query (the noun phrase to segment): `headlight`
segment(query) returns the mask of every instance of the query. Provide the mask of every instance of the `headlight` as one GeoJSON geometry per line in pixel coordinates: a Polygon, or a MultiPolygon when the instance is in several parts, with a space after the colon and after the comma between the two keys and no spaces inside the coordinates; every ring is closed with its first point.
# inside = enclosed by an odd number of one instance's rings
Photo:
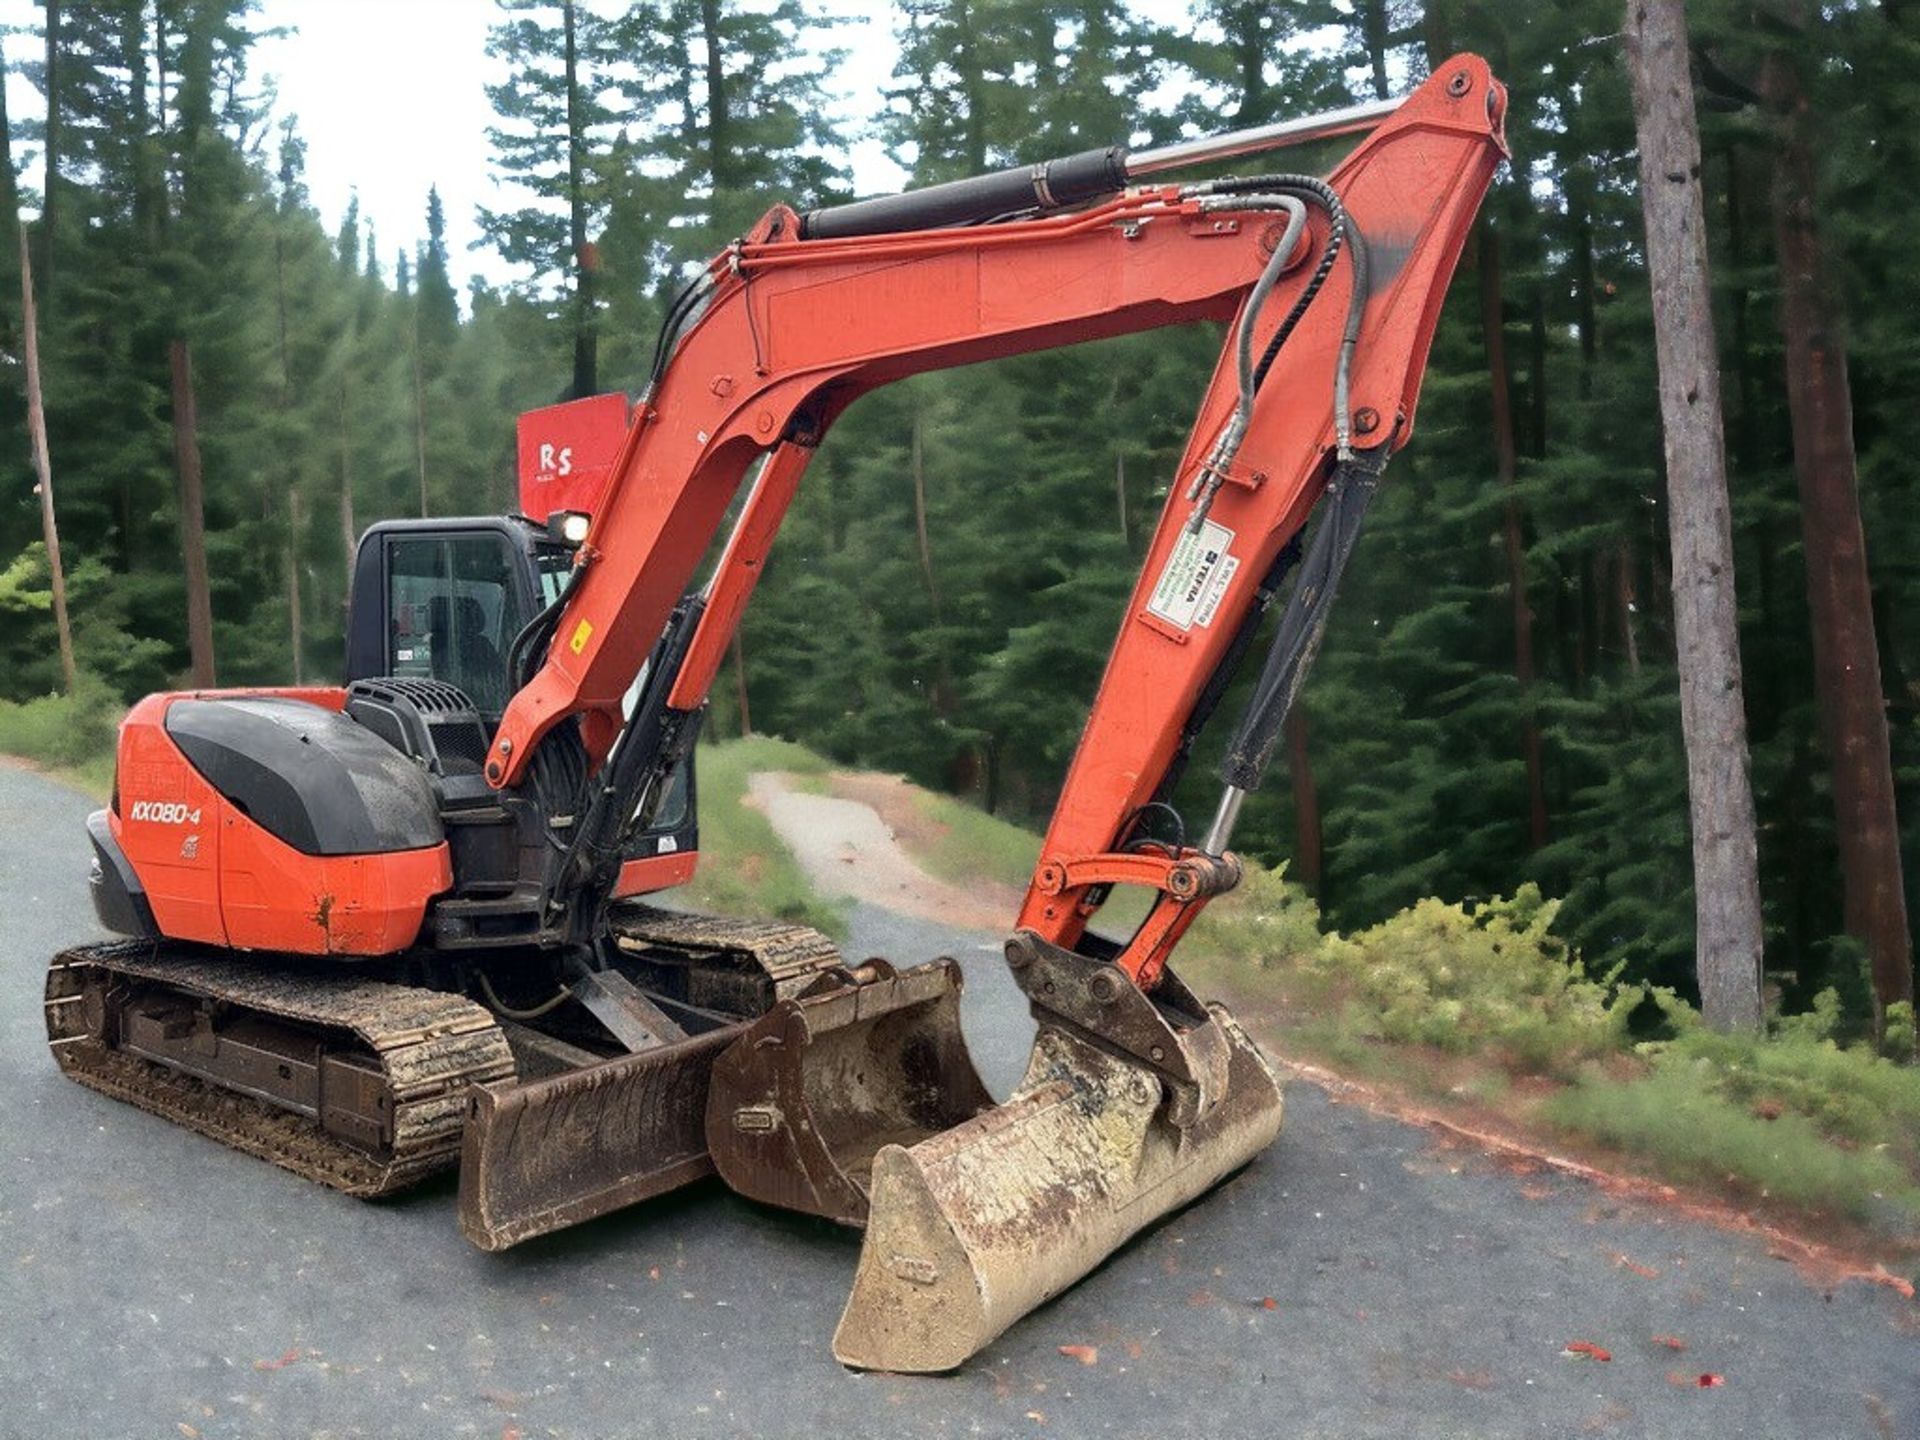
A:
{"type": "Polygon", "coordinates": [[[559,511],[549,516],[548,525],[550,536],[560,543],[576,547],[585,541],[591,522],[591,517],[583,512],[559,511]]]}

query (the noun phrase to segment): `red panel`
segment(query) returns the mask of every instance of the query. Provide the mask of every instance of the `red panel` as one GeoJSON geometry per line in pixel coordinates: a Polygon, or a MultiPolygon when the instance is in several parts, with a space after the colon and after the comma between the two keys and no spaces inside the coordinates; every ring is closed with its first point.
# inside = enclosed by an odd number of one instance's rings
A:
{"type": "MultiPolygon", "coordinates": [[[[453,886],[450,853],[445,843],[421,849],[356,856],[310,856],[292,848],[227,803],[184,757],[164,728],[165,711],[180,694],[149,696],[133,708],[121,727],[117,776],[118,807],[110,816],[109,827],[141,880],[163,935],[207,944],[308,954],[374,955],[398,952],[415,943],[430,901],[453,886]]],[[[283,695],[336,708],[340,690],[199,692],[208,696],[283,695]]]]}
{"type": "Polygon", "coordinates": [[[520,509],[528,517],[544,522],[557,510],[595,514],[628,428],[629,403],[623,392],[594,396],[523,413],[518,420],[518,465],[520,509]]]}
{"type": "Polygon", "coordinates": [[[220,815],[225,806],[212,786],[189,764],[162,727],[166,709],[179,695],[156,695],[141,700],[122,722],[117,759],[116,788],[118,803],[109,818],[110,830],[145,887],[159,929],[169,937],[225,946],[227,937],[219,902],[220,815]]]}
{"type": "Polygon", "coordinates": [[[691,880],[697,868],[698,854],[694,850],[625,861],[622,865],[612,892],[613,898],[626,898],[637,895],[653,893],[683,884],[691,880]]]}

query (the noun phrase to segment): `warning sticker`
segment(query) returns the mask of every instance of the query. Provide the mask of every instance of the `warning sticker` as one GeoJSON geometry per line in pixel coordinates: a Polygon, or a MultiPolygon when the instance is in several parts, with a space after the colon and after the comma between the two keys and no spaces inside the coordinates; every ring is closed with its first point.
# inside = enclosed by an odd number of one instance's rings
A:
{"type": "Polygon", "coordinates": [[[1146,605],[1149,613],[1183,630],[1210,626],[1239,562],[1228,551],[1235,534],[1221,525],[1205,521],[1197,535],[1183,528],[1146,605]]]}

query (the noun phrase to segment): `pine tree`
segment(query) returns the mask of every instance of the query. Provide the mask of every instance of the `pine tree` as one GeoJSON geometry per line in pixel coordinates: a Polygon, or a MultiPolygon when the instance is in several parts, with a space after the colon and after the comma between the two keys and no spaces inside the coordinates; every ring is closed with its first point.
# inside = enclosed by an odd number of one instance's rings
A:
{"type": "Polygon", "coordinates": [[[532,203],[511,211],[480,210],[481,231],[510,263],[527,267],[537,294],[563,292],[573,343],[571,395],[587,395],[598,391],[597,233],[606,209],[604,165],[612,116],[604,98],[613,61],[607,22],[578,0],[498,0],[504,19],[490,31],[488,54],[508,64],[512,74],[506,82],[488,87],[488,96],[503,124],[490,130],[496,175],[528,193],[532,203]]]}
{"type": "Polygon", "coordinates": [[[452,343],[459,326],[458,306],[450,276],[443,207],[436,187],[429,190],[426,213],[427,239],[418,252],[415,284],[418,297],[422,342],[429,347],[443,349],[452,343]]]}

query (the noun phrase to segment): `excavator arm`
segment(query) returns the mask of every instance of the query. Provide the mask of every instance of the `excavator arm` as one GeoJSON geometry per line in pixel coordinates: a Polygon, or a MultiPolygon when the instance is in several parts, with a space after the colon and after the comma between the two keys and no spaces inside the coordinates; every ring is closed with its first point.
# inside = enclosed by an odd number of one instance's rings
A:
{"type": "Polygon", "coordinates": [[[1115,150],[805,216],[777,206],[698,278],[670,313],[653,376],[581,546],[572,583],[527,648],[544,656],[510,701],[484,764],[496,789],[541,784],[540,750],[558,735],[597,772],[548,907],[577,936],[593,934],[618,831],[679,756],[810,457],[842,410],[867,391],[914,373],[1204,319],[1228,334],[1117,637],[1005,955],[1039,1025],[1026,1078],[1005,1104],[989,1106],[959,1043],[957,973],[950,960],[904,972],[876,960],[779,1002],[712,1063],[705,1132],[715,1168],[741,1193],[867,1225],[860,1266],[833,1348],[846,1364],[891,1370],[948,1369],[1092,1268],[1141,1227],[1216,1183],[1275,1139],[1284,1108],[1273,1068],[1223,1007],[1202,1004],[1165,963],[1205,904],[1237,883],[1241,862],[1226,848],[1241,798],[1259,782],[1386,461],[1411,435],[1421,375],[1446,287],[1503,150],[1504,92],[1476,57],[1457,57],[1390,113],[1325,180],[1290,174],[1130,186],[1144,165],[1115,150]],[[1226,751],[1220,807],[1202,836],[1147,827],[1298,562],[1270,649],[1226,751]],[[1149,915],[1124,945],[1086,933],[1089,919],[1116,884],[1152,891],[1149,915]],[[755,464],[758,473],[710,579],[689,593],[696,568],[755,464]],[[622,701],[645,668],[630,714],[622,701]]]}
{"type": "MultiPolygon", "coordinates": [[[[988,224],[864,233],[873,224],[913,223],[912,193],[859,224],[858,205],[805,218],[778,206],[702,275],[657,381],[637,411],[543,664],[506,709],[486,770],[495,786],[519,784],[542,737],[575,715],[591,762],[604,761],[622,727],[622,703],[751,468],[767,457],[707,587],[665,705],[681,715],[699,708],[811,455],[837,416],[861,394],[910,374],[1198,320],[1226,322],[1229,334],[1128,607],[1018,920],[1021,930],[1070,950],[1113,884],[1146,885],[1158,895],[1147,922],[1115,960],[1135,983],[1151,990],[1172,947],[1210,897],[1230,887],[1239,872],[1224,846],[1238,794],[1252,788],[1325,611],[1326,574],[1309,575],[1289,635],[1295,652],[1244,723],[1221,816],[1202,845],[1136,843],[1143,808],[1170,791],[1170,777],[1279,586],[1283,563],[1332,477],[1341,476],[1355,522],[1387,458],[1411,434],[1419,383],[1446,287],[1503,148],[1504,93],[1477,57],[1458,57],[1396,108],[1318,188],[1297,177],[1121,189],[1070,211],[988,224]],[[1241,374],[1241,346],[1258,357],[1257,387],[1241,374]]],[[[1095,188],[1125,173],[1125,157],[1099,151],[1068,180],[1095,188]]]]}

